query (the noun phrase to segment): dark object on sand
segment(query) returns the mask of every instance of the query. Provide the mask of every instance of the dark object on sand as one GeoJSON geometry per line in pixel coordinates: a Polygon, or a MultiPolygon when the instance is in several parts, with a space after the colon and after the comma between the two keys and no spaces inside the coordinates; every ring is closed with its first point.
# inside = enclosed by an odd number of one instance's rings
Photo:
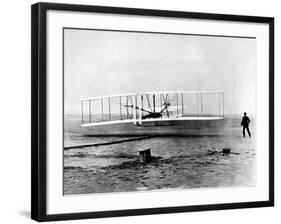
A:
{"type": "Polygon", "coordinates": [[[217,153],[218,153],[220,152],[214,149],[212,150],[208,149],[208,155],[213,155],[217,153]]]}
{"type": "Polygon", "coordinates": [[[231,152],[231,148],[223,148],[222,151],[218,151],[214,149],[213,150],[209,150],[208,148],[208,155],[213,155],[219,153],[221,153],[223,156],[231,154],[237,154],[235,155],[241,154],[236,152],[231,152]]]}
{"type": "Polygon", "coordinates": [[[149,147],[148,149],[140,150],[139,151],[139,159],[140,163],[147,163],[151,161],[151,150],[149,147]]]}
{"type": "Polygon", "coordinates": [[[223,148],[222,150],[223,156],[228,155],[231,153],[231,149],[229,148],[223,148]]]}

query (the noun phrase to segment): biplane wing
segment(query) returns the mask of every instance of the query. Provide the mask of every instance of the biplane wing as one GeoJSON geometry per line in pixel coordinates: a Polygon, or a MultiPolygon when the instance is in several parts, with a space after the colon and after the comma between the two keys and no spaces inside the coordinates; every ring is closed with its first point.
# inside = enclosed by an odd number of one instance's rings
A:
{"type": "Polygon", "coordinates": [[[224,93],[215,91],[165,91],[161,92],[148,92],[124,94],[104,96],[93,97],[81,99],[81,126],[91,126],[106,125],[122,123],[131,123],[140,125],[146,122],[182,120],[212,120],[223,119],[224,115],[224,93]]]}

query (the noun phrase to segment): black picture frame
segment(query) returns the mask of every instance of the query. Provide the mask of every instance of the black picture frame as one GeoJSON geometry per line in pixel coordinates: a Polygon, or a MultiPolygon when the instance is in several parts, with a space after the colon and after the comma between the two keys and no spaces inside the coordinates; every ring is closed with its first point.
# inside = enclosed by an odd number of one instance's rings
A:
{"type": "Polygon", "coordinates": [[[80,5],[47,3],[38,3],[32,5],[31,18],[31,39],[32,43],[31,54],[31,93],[32,97],[31,114],[32,141],[31,168],[31,218],[37,221],[71,220],[78,219],[93,218],[125,216],[186,212],[229,209],[248,208],[274,206],[274,18],[268,17],[262,17],[201,13],[177,11],[171,11],[144,9],[111,7],[80,5]],[[269,24],[269,113],[269,194],[269,200],[265,201],[204,205],[189,206],[167,207],[123,210],[91,212],[63,214],[54,214],[50,215],[46,213],[46,191],[47,193],[46,184],[46,146],[47,109],[46,98],[47,94],[46,81],[46,20],[46,14],[48,10],[61,10],[66,11],[104,13],[161,17],[185,18],[242,22],[249,22],[269,24]]]}

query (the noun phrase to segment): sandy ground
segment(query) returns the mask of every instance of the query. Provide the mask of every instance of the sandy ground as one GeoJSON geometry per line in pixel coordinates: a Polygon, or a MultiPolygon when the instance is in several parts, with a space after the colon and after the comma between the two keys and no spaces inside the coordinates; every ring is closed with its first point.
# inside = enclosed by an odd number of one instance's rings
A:
{"type": "MultiPolygon", "coordinates": [[[[256,164],[255,137],[249,138],[241,138],[241,129],[237,129],[234,136],[210,136],[188,137],[158,137],[123,143],[103,146],[98,146],[65,150],[64,157],[64,194],[79,194],[98,193],[115,192],[138,191],[171,188],[192,188],[217,187],[254,186],[256,181],[256,164]],[[138,149],[151,148],[153,158],[150,164],[142,164],[139,162],[138,149]],[[228,146],[235,154],[224,156],[220,153],[210,154],[207,150],[220,150],[228,146]]],[[[87,137],[86,142],[101,142],[114,140],[114,138],[108,138],[87,137]]],[[[85,142],[80,139],[79,142],[85,142]]]]}

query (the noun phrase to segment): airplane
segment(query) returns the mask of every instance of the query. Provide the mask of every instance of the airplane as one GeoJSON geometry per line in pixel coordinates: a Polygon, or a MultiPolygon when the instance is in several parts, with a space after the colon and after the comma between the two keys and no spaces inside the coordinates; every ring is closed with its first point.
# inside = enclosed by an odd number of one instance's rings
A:
{"type": "Polygon", "coordinates": [[[81,127],[87,127],[106,126],[113,127],[114,125],[129,124],[140,126],[151,122],[156,125],[160,122],[165,123],[172,121],[184,122],[185,121],[195,121],[220,120],[224,118],[224,93],[220,91],[187,91],[171,91],[145,92],[122,94],[102,96],[90,97],[81,99],[81,127]],[[213,111],[208,111],[207,108],[214,108],[213,111]],[[209,107],[208,104],[214,104],[209,107]]]}

